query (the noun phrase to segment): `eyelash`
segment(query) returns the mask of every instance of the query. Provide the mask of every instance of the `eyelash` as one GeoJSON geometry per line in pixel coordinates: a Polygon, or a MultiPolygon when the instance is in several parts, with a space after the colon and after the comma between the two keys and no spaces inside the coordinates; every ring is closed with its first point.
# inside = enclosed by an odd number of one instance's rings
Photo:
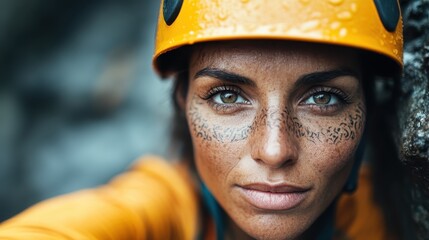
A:
{"type": "MultiPolygon", "coordinates": [[[[301,101],[299,105],[306,105],[310,107],[314,110],[324,113],[328,112],[332,112],[339,109],[343,106],[351,103],[351,96],[338,89],[334,88],[321,86],[317,86],[309,90],[303,97],[304,101],[301,101]],[[321,93],[331,94],[340,101],[337,103],[328,105],[308,104],[302,103],[315,95],[321,93]]],[[[232,112],[244,104],[242,103],[218,103],[214,101],[214,97],[218,94],[228,91],[236,94],[245,100],[245,103],[250,103],[242,94],[242,90],[238,87],[226,85],[223,85],[212,88],[206,93],[199,97],[204,100],[216,111],[219,112],[232,112]]]]}
{"type": "Polygon", "coordinates": [[[343,106],[351,103],[351,96],[338,89],[329,87],[319,86],[313,88],[304,95],[303,98],[304,100],[300,102],[300,106],[301,105],[308,105],[315,109],[316,111],[327,112],[334,111],[342,107],[343,106]],[[339,101],[339,103],[329,105],[307,104],[301,104],[302,102],[306,101],[310,98],[321,93],[325,93],[330,94],[336,97],[339,101]]]}

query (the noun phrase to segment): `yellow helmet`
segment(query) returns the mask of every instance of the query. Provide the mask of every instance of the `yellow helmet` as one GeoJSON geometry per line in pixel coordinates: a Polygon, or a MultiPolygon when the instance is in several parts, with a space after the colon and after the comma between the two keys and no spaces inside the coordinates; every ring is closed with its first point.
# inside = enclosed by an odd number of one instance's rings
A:
{"type": "Polygon", "coordinates": [[[160,9],[153,61],[154,67],[161,75],[165,76],[177,69],[177,52],[185,46],[200,42],[247,39],[264,39],[302,41],[348,46],[366,50],[393,62],[394,71],[402,68],[403,39],[402,34],[402,18],[397,0],[163,0],[160,9]]]}

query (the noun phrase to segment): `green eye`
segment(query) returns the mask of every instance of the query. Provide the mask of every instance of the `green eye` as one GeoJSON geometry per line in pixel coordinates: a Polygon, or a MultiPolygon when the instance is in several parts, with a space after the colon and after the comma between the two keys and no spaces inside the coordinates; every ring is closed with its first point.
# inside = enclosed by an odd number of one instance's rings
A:
{"type": "Polygon", "coordinates": [[[220,98],[223,103],[235,103],[237,101],[238,97],[239,96],[235,93],[231,92],[224,92],[220,93],[220,98]]]}
{"type": "Polygon", "coordinates": [[[216,94],[212,97],[212,101],[218,104],[229,104],[242,103],[246,103],[246,100],[241,96],[237,93],[233,91],[222,91],[216,94]]]}
{"type": "Polygon", "coordinates": [[[331,102],[331,98],[330,94],[322,93],[316,95],[315,96],[314,94],[313,99],[316,104],[329,104],[330,100],[331,102]]]}
{"type": "Polygon", "coordinates": [[[308,98],[305,102],[305,104],[322,105],[333,105],[339,103],[339,99],[333,94],[326,92],[320,92],[315,94],[314,94],[308,98]]]}

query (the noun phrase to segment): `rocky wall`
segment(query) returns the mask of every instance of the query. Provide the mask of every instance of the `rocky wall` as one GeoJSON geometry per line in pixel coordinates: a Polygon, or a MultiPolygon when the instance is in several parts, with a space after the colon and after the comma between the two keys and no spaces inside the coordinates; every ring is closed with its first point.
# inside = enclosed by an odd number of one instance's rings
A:
{"type": "Polygon", "coordinates": [[[411,181],[414,187],[411,191],[413,219],[416,224],[420,239],[429,239],[429,76],[429,0],[420,0],[418,1],[406,1],[402,2],[404,21],[404,35],[405,45],[404,60],[405,66],[399,89],[400,94],[396,110],[399,129],[395,133],[400,154],[400,161],[411,171],[411,181]]]}

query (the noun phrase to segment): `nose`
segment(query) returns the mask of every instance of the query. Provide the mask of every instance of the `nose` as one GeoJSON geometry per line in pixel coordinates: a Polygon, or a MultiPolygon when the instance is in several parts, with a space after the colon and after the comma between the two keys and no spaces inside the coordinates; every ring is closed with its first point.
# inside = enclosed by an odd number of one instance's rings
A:
{"type": "Polygon", "coordinates": [[[297,137],[293,134],[294,130],[293,122],[289,112],[276,110],[266,111],[262,110],[259,117],[256,118],[254,125],[256,126],[251,137],[251,155],[254,160],[271,168],[275,169],[295,163],[298,158],[299,152],[299,143],[297,137]]]}

